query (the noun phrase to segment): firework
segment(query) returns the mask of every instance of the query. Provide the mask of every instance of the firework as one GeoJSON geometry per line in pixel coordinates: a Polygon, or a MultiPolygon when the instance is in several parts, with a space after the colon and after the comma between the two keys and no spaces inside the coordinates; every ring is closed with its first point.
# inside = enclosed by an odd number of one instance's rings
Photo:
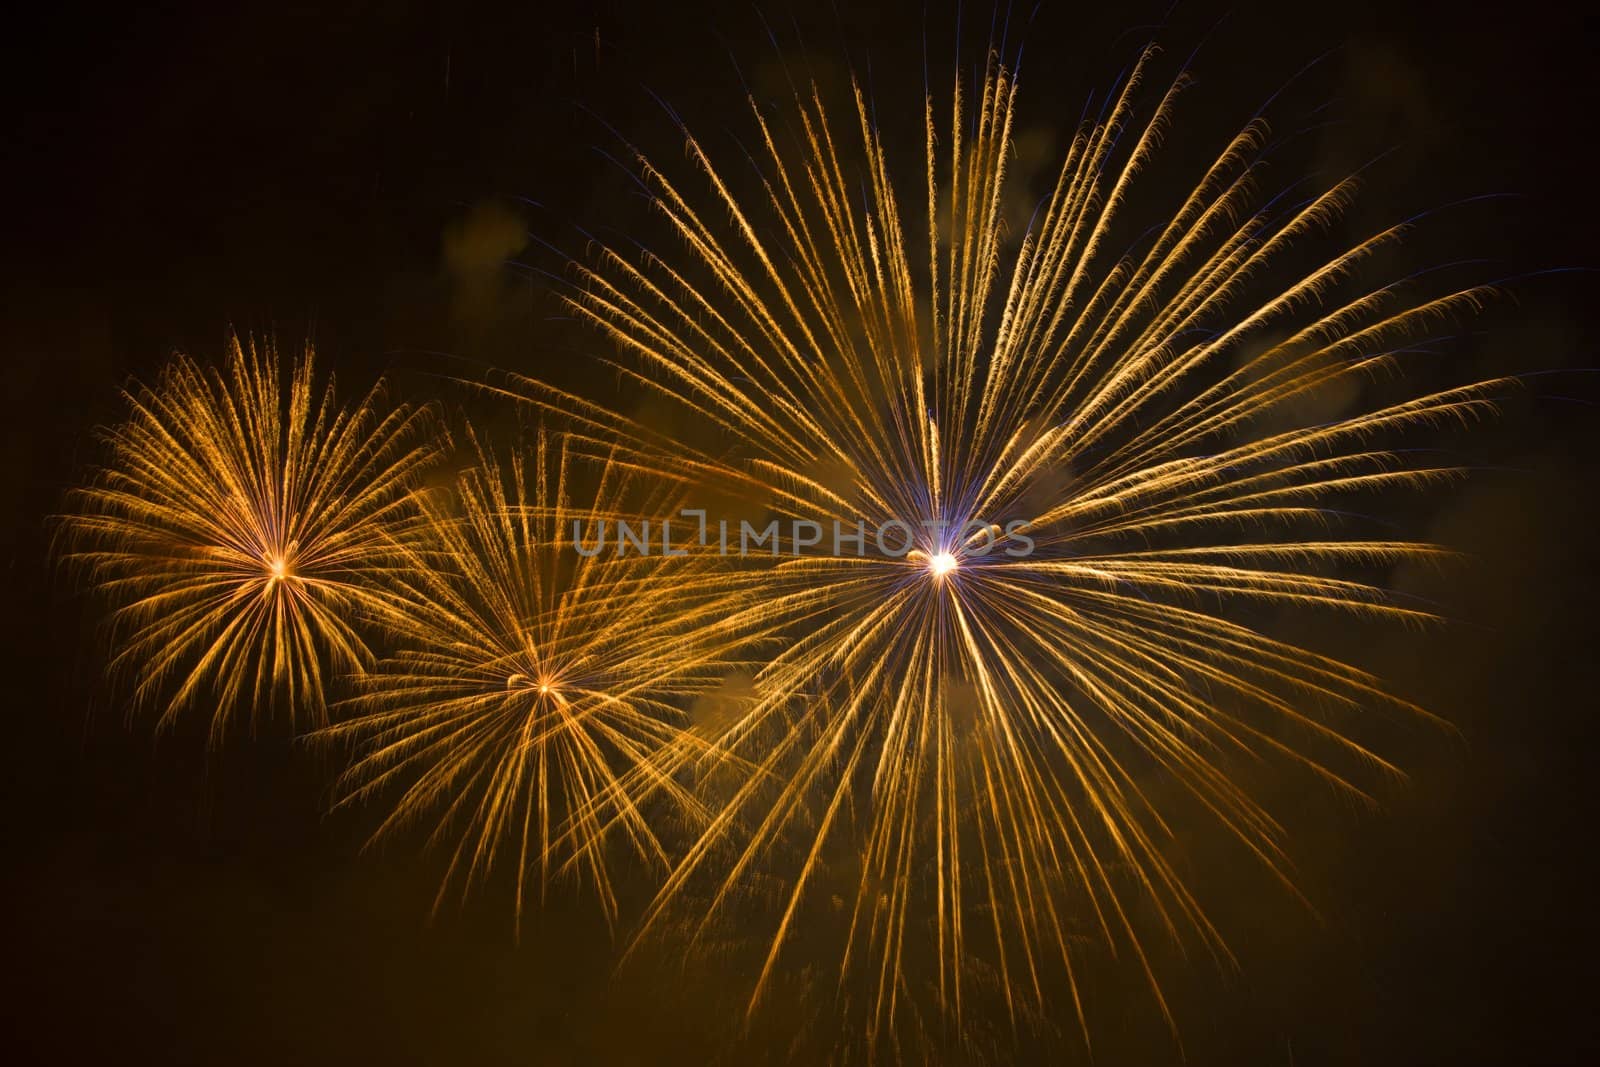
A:
{"type": "Polygon", "coordinates": [[[405,610],[395,636],[400,650],[360,680],[360,693],[343,706],[349,717],[323,735],[355,746],[355,760],[342,781],[341,804],[363,803],[392,789],[393,804],[374,841],[410,825],[432,822],[431,842],[449,844],[451,856],[439,900],[454,883],[471,892],[502,862],[515,864],[517,921],[531,888],[562,872],[581,876],[598,890],[608,919],[617,906],[608,864],[613,843],[647,865],[665,866],[668,855],[656,827],[704,814],[678,777],[695,753],[682,703],[738,667],[717,621],[734,609],[733,586],[692,556],[601,551],[599,544],[619,521],[644,529],[654,496],[623,510],[636,488],[618,464],[584,467],[542,432],[530,454],[515,452],[503,463],[473,435],[476,463],[459,477],[454,493],[425,496],[422,536],[408,547],[405,610]]]}
{"type": "Polygon", "coordinates": [[[287,367],[270,341],[259,349],[234,337],[225,370],[204,368],[185,355],[176,355],[153,386],[135,383],[125,391],[129,420],[103,433],[110,460],[70,500],[72,513],[61,519],[65,558],[87,576],[95,592],[113,603],[114,672],[131,675],[135,705],[162,703],[161,723],[212,698],[211,724],[216,739],[244,703],[251,720],[280,697],[292,717],[326,721],[325,681],[334,674],[361,669],[373,659],[362,634],[365,623],[382,620],[394,607],[385,583],[396,558],[391,546],[413,514],[409,492],[433,457],[426,411],[400,406],[385,411],[380,384],[348,408],[336,406],[332,381],[317,391],[311,347],[287,367]]]}
{"type": "Polygon", "coordinates": [[[1363,622],[1428,618],[1388,594],[1371,571],[1435,554],[1433,547],[1352,530],[1338,509],[1353,494],[1417,489],[1453,474],[1382,445],[1403,430],[1485,416],[1502,381],[1380,399],[1373,382],[1403,382],[1407,357],[1487,295],[1480,287],[1425,293],[1409,279],[1362,281],[1407,229],[1404,224],[1306,260],[1356,192],[1353,177],[1295,204],[1255,192],[1269,131],[1258,119],[1227,141],[1190,191],[1122,256],[1108,253],[1141,173],[1150,169],[1186,82],[1179,78],[1141,119],[1150,54],[1071,141],[1057,181],[1017,241],[1005,224],[1017,81],[994,57],[972,92],[959,76],[944,123],[925,100],[925,166],[915,186],[900,187],[861,88],[842,122],[811,86],[780,119],[751,100],[757,147],[726,169],[684,128],[689,180],[638,160],[674,247],[647,253],[601,247],[566,299],[625,352],[618,370],[722,431],[727,448],[695,447],[537,381],[515,378],[506,391],[575,420],[581,439],[661,478],[736,486],[791,520],[906,524],[915,541],[904,554],[811,551],[768,565],[766,595],[727,622],[783,643],[757,676],[757,699],[720,738],[721,751],[754,766],[667,878],[645,927],[674,926],[688,903],[701,933],[761,896],[771,924],[751,996],[752,1012],[817,930],[843,925],[835,958],[841,997],[866,1006],[869,1043],[917,1026],[924,995],[957,1024],[979,986],[999,988],[1013,1019],[1047,1011],[1052,974],[1065,974],[1087,1036],[1074,961],[1086,930],[1144,971],[1158,1001],[1162,995],[1133,911],[1227,959],[1227,947],[1166,853],[1175,803],[1215,820],[1292,888],[1281,828],[1229,771],[1238,760],[1277,759],[1361,796],[1364,770],[1395,770],[1340,727],[1353,713],[1383,705],[1421,714],[1356,667],[1270,635],[1260,610],[1330,610],[1363,622]],[[904,208],[907,189],[926,204],[920,225],[904,208]],[[1329,416],[1326,399],[1344,394],[1355,411],[1329,416]]]}

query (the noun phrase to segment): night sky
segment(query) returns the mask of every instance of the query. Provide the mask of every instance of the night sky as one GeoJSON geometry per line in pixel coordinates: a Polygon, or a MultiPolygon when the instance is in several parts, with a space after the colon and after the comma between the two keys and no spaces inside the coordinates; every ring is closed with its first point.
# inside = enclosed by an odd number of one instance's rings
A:
{"type": "MultiPolygon", "coordinates": [[[[701,130],[742,129],[743,80],[768,93],[780,59],[809,54],[823,80],[854,65],[918,127],[924,27],[937,71],[950,69],[954,6],[809,4],[767,10],[776,44],[750,5],[401,3],[148,5],[12,11],[7,24],[3,302],[5,655],[5,996],[7,1062],[593,1064],[785,1061],[774,1033],[736,1034],[737,1003],[712,975],[684,975],[662,959],[616,975],[614,942],[581,892],[555,892],[515,944],[507,899],[492,892],[428,918],[441,866],[414,847],[361,854],[371,813],[326,814],[332,768],[277,722],[211,750],[199,719],[158,737],[104,681],[96,605],[50,562],[49,517],[96,456],[92,428],[119,417],[117,390],[129,375],[152,375],[174,348],[215,359],[230,328],[306,338],[353,392],[383,373],[403,398],[471,404],[447,379],[493,365],[545,376],[608,398],[618,382],[585,361],[598,348],[587,330],[561,318],[541,273],[583,249],[583,230],[634,232],[648,220],[630,176],[609,159],[619,132],[668,158],[681,155],[654,92],[701,130]]],[[[1087,93],[1110,83],[1152,37],[1175,64],[1198,47],[1190,112],[1223,137],[1309,62],[1290,113],[1329,104],[1305,148],[1310,165],[1343,170],[1382,153],[1352,227],[1487,193],[1508,194],[1460,213],[1429,255],[1485,258],[1484,277],[1515,279],[1449,355],[1482,374],[1527,373],[1527,389],[1487,432],[1441,440],[1476,472],[1402,520],[1471,558],[1436,573],[1394,576],[1456,621],[1432,634],[1324,634],[1460,730],[1396,729],[1385,749],[1412,777],[1383,787],[1379,812],[1286,786],[1272,797],[1320,920],[1229,856],[1195,862],[1241,964],[1234,974],[1197,957],[1169,976],[1182,1051],[1134,989],[1100,988],[1094,1061],[1103,1064],[1578,1064],[1600,1057],[1589,760],[1595,740],[1596,467],[1600,274],[1548,270],[1600,267],[1594,176],[1594,43],[1568,6],[1357,3],[1300,11],[1286,4],[1079,5],[1044,3],[1027,32],[1021,113],[1041,130],[1070,131],[1087,93]]],[[[989,16],[968,4],[964,60],[980,57],[989,16]]],[[[1028,1057],[1082,1057],[1070,1041],[1027,1048],[1028,1057]]]]}

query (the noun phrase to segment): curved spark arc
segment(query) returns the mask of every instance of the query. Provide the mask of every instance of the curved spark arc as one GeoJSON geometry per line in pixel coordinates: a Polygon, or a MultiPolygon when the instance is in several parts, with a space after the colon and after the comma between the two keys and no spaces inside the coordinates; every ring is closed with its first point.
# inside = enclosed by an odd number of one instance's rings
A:
{"type": "Polygon", "coordinates": [[[1279,824],[1227,773],[1229,758],[1280,758],[1358,796],[1366,795],[1341,760],[1399,773],[1331,721],[1377,704],[1425,715],[1365,672],[1237,621],[1250,605],[1339,611],[1355,618],[1417,624],[1431,618],[1370,582],[1327,573],[1437,557],[1441,550],[1404,540],[1341,538],[1335,497],[1425,486],[1457,475],[1374,443],[1408,430],[1487,417],[1505,379],[1436,391],[1314,423],[1295,406],[1333,391],[1402,375],[1410,345],[1489,296],[1481,286],[1416,297],[1407,278],[1350,294],[1363,270],[1407,230],[1392,226],[1300,270],[1281,266],[1287,252],[1336,221],[1357,189],[1351,177],[1298,205],[1253,207],[1266,123],[1255,119],[1230,141],[1145,249],[1110,261],[1105,251],[1138,177],[1153,161],[1187,81],[1176,79],[1142,123],[1136,116],[1152,55],[1144,55],[1098,122],[1079,131],[1038,221],[1011,251],[1001,216],[1018,86],[994,57],[971,100],[958,77],[943,154],[932,99],[925,106],[928,260],[918,269],[885,152],[859,84],[850,121],[835,122],[815,87],[795,97],[795,150],[752,98],[762,196],[744,199],[699,140],[681,130],[704,195],[696,195],[641,155],[638,163],[680,251],[633,258],[604,246],[567,301],[634,359],[619,370],[727,433],[734,457],[712,454],[529,378],[505,390],[572,419],[590,448],[624,447],[625,463],[663,478],[741,486],[785,518],[933,522],[906,559],[815,554],[769,568],[770,594],[726,623],[786,643],[758,675],[762,696],[718,743],[757,767],[670,875],[646,922],[657,925],[699,882],[711,885],[702,930],[733,902],[745,877],[798,837],[798,857],[750,1007],[754,1011],[813,899],[827,849],[851,841],[863,854],[840,971],[871,983],[869,1041],[886,1035],[920,981],[906,961],[909,930],[933,928],[939,1007],[959,1019],[976,953],[998,970],[1014,1016],[1042,1002],[1052,959],[1073,975],[1071,887],[1107,943],[1128,950],[1172,1021],[1126,901],[1129,883],[1172,937],[1194,930],[1214,956],[1230,958],[1223,940],[1162,850],[1170,829],[1146,785],[1152,772],[1176,784],[1293,890],[1279,824]],[[1027,521],[1014,532],[963,533],[1011,515],[1027,521]],[[860,137],[850,164],[840,146],[847,130],[860,137]]]}
{"type": "Polygon", "coordinates": [[[609,922],[618,908],[611,875],[612,843],[657,868],[668,861],[652,807],[690,822],[705,815],[682,779],[698,752],[681,704],[741,666],[716,622],[735,608],[738,586],[694,556],[623,555],[616,549],[577,551],[574,538],[593,540],[621,520],[637,526],[672,502],[655,495],[633,510],[618,504],[634,495],[628,475],[610,462],[589,473],[542,430],[530,455],[515,450],[502,460],[472,432],[473,462],[451,490],[422,497],[423,524],[405,546],[404,611],[396,628],[397,651],[361,680],[360,693],[340,706],[348,717],[319,736],[352,745],[355,757],[341,781],[339,805],[381,802],[390,807],[372,841],[431,821],[430,841],[451,851],[436,907],[458,881],[464,895],[480,887],[499,862],[516,865],[515,909],[518,926],[534,883],[542,896],[551,876],[580,875],[598,890],[609,922]]]}
{"type": "Polygon", "coordinates": [[[111,457],[89,485],[70,494],[71,513],[60,520],[67,562],[86,572],[96,591],[116,605],[111,625],[119,646],[110,670],[133,675],[135,706],[160,699],[169,676],[183,677],[162,711],[162,725],[209,693],[217,698],[211,730],[218,740],[241,701],[252,701],[251,719],[278,694],[285,695],[289,714],[326,722],[325,681],[329,672],[361,671],[373,659],[360,630],[393,615],[387,582],[396,560],[390,546],[414,518],[410,490],[437,455],[427,436],[432,423],[430,411],[402,405],[384,413],[381,382],[351,406],[337,406],[331,381],[318,393],[310,347],[286,369],[271,341],[260,350],[233,337],[225,370],[204,368],[185,355],[176,355],[153,387],[136,383],[124,392],[130,418],[103,433],[111,457]]]}

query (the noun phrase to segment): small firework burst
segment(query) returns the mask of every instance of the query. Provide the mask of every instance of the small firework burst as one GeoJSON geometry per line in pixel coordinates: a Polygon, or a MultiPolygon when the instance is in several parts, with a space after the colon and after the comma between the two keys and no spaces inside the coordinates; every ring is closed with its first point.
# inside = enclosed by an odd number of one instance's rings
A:
{"type": "Polygon", "coordinates": [[[113,607],[114,672],[132,677],[135,706],[160,703],[163,726],[184,710],[215,700],[211,718],[214,739],[241,710],[253,722],[279,698],[294,720],[326,721],[325,684],[334,674],[362,669],[373,660],[363,630],[393,612],[388,580],[397,558],[393,545],[414,515],[411,493],[418,476],[435,458],[427,409],[385,406],[380,383],[353,405],[339,408],[331,381],[318,391],[311,347],[287,366],[270,340],[259,348],[234,337],[225,369],[206,369],[186,355],[176,355],[153,385],[134,383],[125,392],[128,421],[103,432],[108,458],[86,487],[74,491],[60,526],[65,557],[113,607]]]}
{"type": "Polygon", "coordinates": [[[360,693],[342,706],[349,717],[324,733],[354,746],[355,760],[342,781],[342,803],[366,802],[393,787],[398,794],[375,839],[409,824],[433,821],[433,841],[450,843],[451,857],[439,898],[456,882],[470,892],[503,860],[515,865],[518,922],[530,889],[565,871],[583,877],[599,890],[608,917],[617,909],[607,860],[613,844],[660,868],[670,858],[652,816],[658,807],[675,826],[699,812],[692,794],[680,781],[695,754],[686,744],[685,698],[712,688],[735,667],[720,620],[735,609],[734,585],[694,556],[580,550],[576,542],[622,523],[648,529],[650,505],[621,509],[635,488],[619,463],[578,471],[565,448],[541,433],[535,448],[500,461],[472,435],[477,462],[460,476],[453,493],[431,493],[421,500],[425,519],[409,549],[405,610],[396,633],[398,652],[360,680],[360,693]],[[575,488],[589,477],[593,494],[575,488]]]}

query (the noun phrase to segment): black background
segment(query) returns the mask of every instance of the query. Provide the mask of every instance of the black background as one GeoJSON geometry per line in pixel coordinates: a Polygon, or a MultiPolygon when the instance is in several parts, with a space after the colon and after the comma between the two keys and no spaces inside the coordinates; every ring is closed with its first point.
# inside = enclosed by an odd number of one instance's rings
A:
{"type": "MultiPolygon", "coordinates": [[[[743,98],[734,64],[761,90],[777,53],[754,9],[741,4],[457,5],[342,2],[19,10],[7,22],[3,343],[5,461],[4,768],[6,1056],[11,1062],[402,1063],[702,1062],[714,1050],[747,1062],[719,1038],[735,1008],[717,993],[612,980],[612,941],[585,904],[558,893],[518,946],[503,898],[428,915],[439,867],[405,849],[359,855],[366,819],[324,815],[329,770],[280,727],[208,752],[200,725],[156,738],[103,686],[93,610],[48,563],[48,516],[94,456],[91,427],[117,417],[116,387],[130,374],[150,374],[173,347],[214,356],[230,326],[315,338],[327,362],[354,384],[388,371],[401,395],[431,396],[439,373],[486,363],[609,387],[583,368],[585,334],[559,320],[537,274],[501,267],[502,259],[552,266],[517,229],[575,248],[574,224],[630,227],[642,213],[626,176],[594,149],[613,143],[595,115],[671,155],[673,139],[646,87],[710,128],[737,124],[743,98]]],[[[1197,960],[1174,996],[1190,1063],[1580,1063],[1600,1050],[1594,1024],[1596,922],[1584,874],[1593,840],[1587,773],[1595,699],[1594,385],[1595,277],[1577,271],[1516,281],[1461,357],[1493,371],[1580,370],[1529,378],[1528,395],[1472,447],[1479,474],[1441,500],[1427,527],[1476,561],[1426,586],[1459,622],[1434,636],[1368,649],[1369,659],[1462,731],[1405,735],[1395,747],[1412,780],[1385,790],[1378,814],[1306,796],[1295,848],[1322,923],[1257,888],[1242,890],[1223,918],[1243,968],[1231,976],[1197,960]]],[[[1596,264],[1593,47],[1576,12],[1535,2],[1480,9],[1421,4],[1105,6],[1048,3],[1029,28],[1022,113],[1047,128],[1070,129],[1084,94],[1109,82],[1154,32],[1178,58],[1198,43],[1199,110],[1220,133],[1313,58],[1340,123],[1319,150],[1330,167],[1388,146],[1374,210],[1388,218],[1478,192],[1518,194],[1473,211],[1461,225],[1494,261],[1489,277],[1596,264]]],[[[885,4],[768,12],[785,52],[852,61],[918,103],[923,27],[947,70],[953,8],[885,4]]],[[[1111,1007],[1102,1018],[1098,1063],[1177,1062],[1181,1051],[1147,1011],[1111,1007]]],[[[969,38],[982,44],[988,9],[967,12],[969,38]]]]}

